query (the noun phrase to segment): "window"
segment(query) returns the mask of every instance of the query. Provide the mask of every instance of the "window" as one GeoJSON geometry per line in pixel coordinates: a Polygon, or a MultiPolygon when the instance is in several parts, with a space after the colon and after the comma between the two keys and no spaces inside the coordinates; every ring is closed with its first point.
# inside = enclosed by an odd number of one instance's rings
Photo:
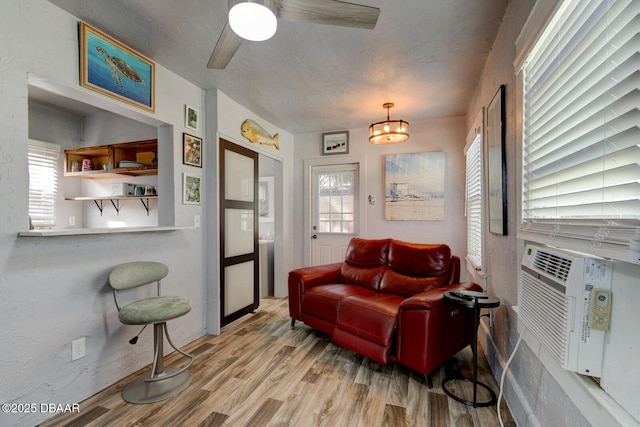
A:
{"type": "Polygon", "coordinates": [[[34,228],[43,228],[55,226],[55,209],[57,190],[57,178],[58,160],[61,146],[54,144],[29,139],[28,148],[29,190],[29,210],[30,222],[34,228]]]}
{"type": "Polygon", "coordinates": [[[475,132],[475,137],[465,151],[466,161],[466,206],[467,228],[467,258],[477,270],[482,269],[482,159],[481,132],[475,132]]]}
{"type": "Polygon", "coordinates": [[[355,223],[357,204],[357,165],[339,165],[332,167],[322,167],[314,170],[314,184],[316,188],[317,221],[319,233],[344,234],[356,234],[355,223]]]}
{"type": "MultiPolygon", "coordinates": [[[[637,0],[564,0],[526,56],[522,68],[524,94],[523,143],[522,236],[547,244],[559,240],[593,251],[627,251],[638,244],[637,232],[640,228],[640,128],[640,68],[638,60],[637,0]]],[[[619,259],[614,253],[600,254],[619,259]]],[[[638,255],[631,256],[638,262],[638,255]]]]}

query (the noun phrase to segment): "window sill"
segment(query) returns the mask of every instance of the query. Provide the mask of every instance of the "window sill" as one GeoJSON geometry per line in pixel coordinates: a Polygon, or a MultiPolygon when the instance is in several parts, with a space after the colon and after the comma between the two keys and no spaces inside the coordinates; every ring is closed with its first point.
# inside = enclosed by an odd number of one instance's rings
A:
{"type": "Polygon", "coordinates": [[[17,236],[24,237],[46,237],[69,236],[85,235],[108,234],[138,233],[157,232],[164,232],[197,228],[192,226],[167,226],[159,227],[132,227],[110,228],[74,228],[64,229],[42,230],[32,230],[19,232],[17,236]]]}

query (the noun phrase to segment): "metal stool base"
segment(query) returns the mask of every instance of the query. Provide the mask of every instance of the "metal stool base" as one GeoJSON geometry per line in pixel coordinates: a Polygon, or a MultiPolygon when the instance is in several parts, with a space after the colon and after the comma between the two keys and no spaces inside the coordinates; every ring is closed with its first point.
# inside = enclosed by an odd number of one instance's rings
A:
{"type": "MultiPolygon", "coordinates": [[[[477,407],[485,407],[494,405],[497,401],[496,395],[490,387],[483,383],[478,381],[475,381],[471,378],[445,378],[442,383],[442,388],[445,394],[457,401],[469,406],[476,408],[477,407]],[[453,393],[448,390],[445,386],[449,381],[461,381],[468,382],[474,385],[474,387],[480,386],[486,390],[490,393],[491,399],[485,402],[481,402],[466,400],[454,395],[453,393]]],[[[475,395],[475,389],[474,392],[475,395]]]]}
{"type": "MultiPolygon", "coordinates": [[[[176,375],[162,380],[162,378],[156,381],[150,381],[148,376],[141,377],[125,386],[122,392],[122,398],[127,402],[134,404],[143,404],[154,403],[171,397],[177,394],[186,388],[191,383],[192,375],[190,371],[186,370],[176,375]]],[[[172,370],[166,370],[165,375],[171,375],[172,370]]],[[[155,377],[162,376],[162,374],[155,377]]]]}

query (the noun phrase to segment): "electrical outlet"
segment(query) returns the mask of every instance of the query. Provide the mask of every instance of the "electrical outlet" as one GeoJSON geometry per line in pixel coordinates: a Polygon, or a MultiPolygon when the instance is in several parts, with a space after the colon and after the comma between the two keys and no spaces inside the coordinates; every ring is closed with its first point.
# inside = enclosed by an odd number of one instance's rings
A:
{"type": "Polygon", "coordinates": [[[68,220],[69,226],[75,226],[76,222],[75,220],[75,216],[69,216],[68,220]]]}
{"type": "Polygon", "coordinates": [[[71,350],[71,360],[74,361],[84,357],[85,355],[85,337],[83,337],[72,341],[71,350]]]}
{"type": "Polygon", "coordinates": [[[200,215],[194,215],[194,226],[196,227],[200,227],[200,215]]]}

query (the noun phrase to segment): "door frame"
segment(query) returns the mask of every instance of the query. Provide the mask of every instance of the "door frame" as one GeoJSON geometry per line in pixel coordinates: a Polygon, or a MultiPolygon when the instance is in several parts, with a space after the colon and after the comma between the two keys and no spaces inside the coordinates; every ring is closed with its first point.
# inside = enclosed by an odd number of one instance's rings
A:
{"type": "Polygon", "coordinates": [[[366,162],[364,156],[358,156],[351,155],[342,157],[336,157],[305,159],[304,162],[303,198],[304,204],[303,237],[304,245],[304,261],[305,265],[311,265],[311,248],[312,222],[311,216],[313,216],[311,195],[313,194],[313,180],[312,169],[316,166],[324,166],[348,164],[358,164],[358,177],[359,193],[358,198],[359,208],[356,214],[356,220],[358,224],[356,236],[361,235],[366,228],[366,217],[363,213],[369,192],[368,184],[364,178],[367,174],[366,162]]]}

